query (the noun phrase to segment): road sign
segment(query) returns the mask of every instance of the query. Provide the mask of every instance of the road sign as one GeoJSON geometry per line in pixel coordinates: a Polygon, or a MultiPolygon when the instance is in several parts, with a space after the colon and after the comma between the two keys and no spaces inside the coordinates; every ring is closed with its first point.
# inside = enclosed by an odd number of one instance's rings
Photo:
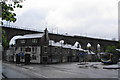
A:
{"type": "Polygon", "coordinates": [[[24,53],[21,53],[21,56],[24,56],[24,53]]]}
{"type": "Polygon", "coordinates": [[[18,56],[20,56],[20,53],[18,53],[18,56]]]}

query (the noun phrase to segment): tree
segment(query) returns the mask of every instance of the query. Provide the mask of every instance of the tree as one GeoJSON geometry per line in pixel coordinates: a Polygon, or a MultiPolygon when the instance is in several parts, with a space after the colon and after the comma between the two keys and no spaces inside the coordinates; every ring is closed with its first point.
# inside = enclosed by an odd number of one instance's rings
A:
{"type": "Polygon", "coordinates": [[[110,53],[117,53],[116,48],[118,47],[114,46],[108,46],[105,52],[110,53]]]}
{"type": "Polygon", "coordinates": [[[3,2],[0,2],[1,9],[0,13],[1,11],[0,15],[2,18],[1,24],[3,25],[3,20],[13,22],[17,21],[16,20],[15,15],[16,17],[16,13],[14,13],[14,9],[17,8],[22,8],[22,4],[21,6],[20,2],[21,4],[20,0],[18,1],[19,0],[14,0],[14,2],[10,0],[10,2],[8,3],[4,1],[5,2],[1,1],[3,2]]]}
{"type": "MultiPolygon", "coordinates": [[[[17,20],[16,17],[16,13],[14,13],[14,9],[17,8],[22,8],[22,5],[19,3],[22,3],[22,0],[13,0],[15,1],[11,0],[13,1],[10,0],[9,3],[4,1],[0,2],[0,8],[1,6],[0,11],[1,9],[0,13],[0,17],[2,17],[1,25],[2,24],[3,26],[3,20],[11,22],[15,22],[17,20]]],[[[9,41],[7,40],[7,36],[5,31],[4,30],[0,30],[1,33],[2,31],[2,45],[5,50],[6,47],[7,49],[9,45],[9,41]]]]}
{"type": "Polygon", "coordinates": [[[2,32],[2,47],[3,45],[4,49],[7,49],[9,46],[9,41],[7,40],[7,36],[5,31],[3,29],[2,32]]]}
{"type": "MultiPolygon", "coordinates": [[[[2,20],[0,23],[2,26],[3,24],[3,20],[11,22],[16,22],[17,18],[16,20],[16,13],[14,13],[14,9],[17,8],[22,8],[22,5],[20,4],[22,0],[7,0],[10,2],[6,2],[4,1],[0,2],[0,16],[2,20]],[[13,1],[14,1],[14,2],[13,3],[13,1]]],[[[4,61],[5,57],[5,50],[8,49],[9,45],[9,41],[7,39],[7,35],[5,31],[3,29],[2,31],[0,27],[0,31],[2,35],[2,40],[3,52],[2,53],[3,55],[2,56],[4,61]]],[[[0,37],[0,39],[1,39],[1,38],[0,37]]]]}
{"type": "Polygon", "coordinates": [[[117,46],[118,49],[120,49],[120,41],[117,46]]]}

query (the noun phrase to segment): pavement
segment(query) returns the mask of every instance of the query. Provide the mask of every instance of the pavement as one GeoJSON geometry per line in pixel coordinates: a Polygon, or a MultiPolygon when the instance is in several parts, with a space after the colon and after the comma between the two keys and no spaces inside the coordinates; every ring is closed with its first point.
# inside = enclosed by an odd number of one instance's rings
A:
{"type": "Polygon", "coordinates": [[[90,63],[87,63],[83,65],[81,64],[77,64],[81,66],[79,66],[80,68],[87,67],[96,68],[99,69],[97,68],[102,69],[120,69],[120,64],[119,66],[120,63],[116,64],[112,64],[106,65],[102,63],[98,62],[94,62],[90,63]]]}
{"type": "Polygon", "coordinates": [[[103,65],[102,63],[98,62],[88,62],[85,64],[83,64],[83,65],[77,62],[72,62],[74,63],[69,63],[53,64],[37,64],[23,65],[19,64],[21,65],[17,65],[14,63],[3,63],[3,72],[7,77],[12,78],[118,78],[118,70],[120,69],[104,69],[102,68],[109,65],[103,65]]]}
{"type": "Polygon", "coordinates": [[[120,66],[116,64],[117,65],[112,65],[104,66],[103,69],[120,69],[120,66]]]}

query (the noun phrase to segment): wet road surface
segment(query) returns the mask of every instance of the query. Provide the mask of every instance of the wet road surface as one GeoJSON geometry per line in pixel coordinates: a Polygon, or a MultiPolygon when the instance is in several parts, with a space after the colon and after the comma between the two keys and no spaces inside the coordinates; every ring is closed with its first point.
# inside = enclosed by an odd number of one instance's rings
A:
{"type": "Polygon", "coordinates": [[[58,64],[44,65],[38,64],[22,65],[16,66],[16,64],[7,63],[3,63],[3,73],[9,78],[117,78],[118,76],[118,71],[116,70],[109,70],[103,69],[100,67],[96,69],[96,68],[87,67],[85,68],[79,68],[79,64],[78,66],[77,63],[60,64],[58,64]]]}

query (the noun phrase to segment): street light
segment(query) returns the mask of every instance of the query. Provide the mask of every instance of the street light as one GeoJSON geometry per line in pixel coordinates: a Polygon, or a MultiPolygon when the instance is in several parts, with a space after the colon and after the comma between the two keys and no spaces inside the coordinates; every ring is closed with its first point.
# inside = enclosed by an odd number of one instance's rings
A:
{"type": "Polygon", "coordinates": [[[91,45],[89,42],[87,45],[87,48],[90,52],[91,45]]]}
{"type": "Polygon", "coordinates": [[[97,44],[97,56],[99,60],[100,58],[100,44],[97,44]]]}
{"type": "Polygon", "coordinates": [[[62,45],[64,44],[64,40],[61,40],[59,41],[61,45],[61,52],[60,50],[61,58],[61,63],[62,61],[62,45]]]}

